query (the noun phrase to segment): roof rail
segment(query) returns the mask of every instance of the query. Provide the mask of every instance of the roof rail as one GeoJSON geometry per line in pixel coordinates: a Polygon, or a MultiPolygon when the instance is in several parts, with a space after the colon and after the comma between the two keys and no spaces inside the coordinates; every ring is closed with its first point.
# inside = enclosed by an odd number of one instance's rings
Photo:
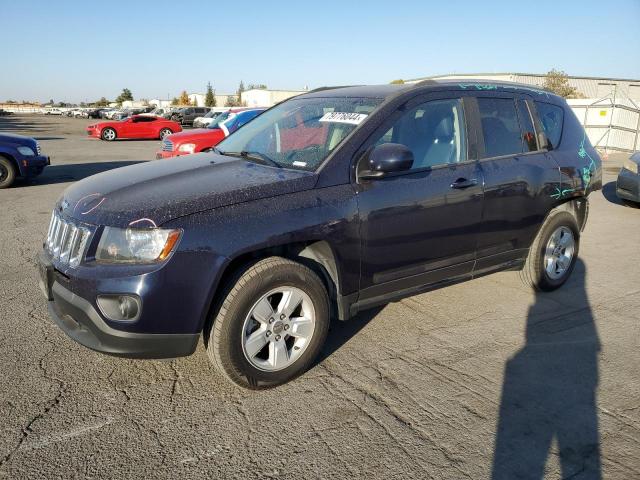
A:
{"type": "Polygon", "coordinates": [[[339,86],[325,86],[316,88],[304,93],[310,93],[335,89],[351,87],[364,86],[362,85],[341,85],[339,86]]]}
{"type": "Polygon", "coordinates": [[[415,86],[430,85],[434,85],[438,84],[438,82],[434,80],[430,79],[427,79],[423,80],[413,84],[415,86]]]}

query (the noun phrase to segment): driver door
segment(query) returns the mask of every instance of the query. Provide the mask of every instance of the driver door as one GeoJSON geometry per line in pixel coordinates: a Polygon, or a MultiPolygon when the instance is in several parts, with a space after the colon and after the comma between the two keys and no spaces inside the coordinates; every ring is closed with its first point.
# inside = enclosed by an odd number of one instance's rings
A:
{"type": "MultiPolygon", "coordinates": [[[[368,143],[370,148],[385,143],[398,143],[407,146],[415,156],[412,170],[395,173],[378,179],[358,180],[356,185],[361,223],[360,227],[362,247],[360,296],[358,302],[363,305],[381,303],[394,297],[400,297],[415,293],[429,285],[461,279],[472,274],[481,219],[483,194],[481,173],[476,159],[468,155],[468,139],[463,98],[437,98],[430,100],[424,98],[408,104],[374,134],[368,143]]],[[[360,164],[366,162],[366,156],[361,159],[360,164]]]]}

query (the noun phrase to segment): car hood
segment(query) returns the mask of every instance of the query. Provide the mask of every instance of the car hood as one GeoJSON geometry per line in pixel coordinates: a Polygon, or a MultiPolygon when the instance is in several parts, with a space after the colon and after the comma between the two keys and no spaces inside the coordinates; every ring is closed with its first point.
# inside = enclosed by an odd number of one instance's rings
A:
{"type": "Polygon", "coordinates": [[[200,129],[191,129],[177,133],[172,134],[166,138],[173,142],[175,144],[183,143],[191,140],[195,138],[201,138],[209,136],[215,136],[219,135],[221,131],[218,129],[198,128],[200,129]]]}
{"type": "Polygon", "coordinates": [[[20,135],[8,133],[0,133],[0,143],[5,143],[17,145],[23,145],[32,147],[37,143],[35,139],[28,137],[20,135]]]}
{"type": "Polygon", "coordinates": [[[205,153],[158,161],[153,161],[107,171],[87,178],[75,183],[66,189],[56,207],[67,215],[89,224],[122,227],[133,225],[144,227],[159,225],[175,218],[198,212],[239,203],[311,189],[316,183],[317,175],[309,172],[275,168],[213,153],[205,153]]]}

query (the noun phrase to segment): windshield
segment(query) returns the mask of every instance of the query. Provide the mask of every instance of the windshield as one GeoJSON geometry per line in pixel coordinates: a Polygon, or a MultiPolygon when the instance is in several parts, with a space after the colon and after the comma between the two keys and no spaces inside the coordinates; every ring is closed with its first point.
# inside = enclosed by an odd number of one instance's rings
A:
{"type": "Polygon", "coordinates": [[[287,101],[258,116],[253,120],[218,144],[217,149],[221,152],[239,153],[243,152],[265,158],[282,167],[312,171],[316,170],[334,149],[381,103],[383,99],[367,98],[300,98],[287,101]]]}
{"type": "Polygon", "coordinates": [[[210,129],[220,128],[219,124],[225,121],[230,118],[231,113],[228,110],[227,112],[223,112],[214,118],[214,120],[206,127],[210,129]]]}
{"type": "Polygon", "coordinates": [[[204,118],[209,118],[214,117],[220,112],[213,111],[215,110],[209,110],[204,116],[204,118]]]}

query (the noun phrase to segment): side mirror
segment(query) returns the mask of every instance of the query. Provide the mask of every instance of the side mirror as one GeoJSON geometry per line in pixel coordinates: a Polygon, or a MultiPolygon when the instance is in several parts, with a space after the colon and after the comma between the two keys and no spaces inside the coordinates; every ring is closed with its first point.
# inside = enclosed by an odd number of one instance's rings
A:
{"type": "Polygon", "coordinates": [[[410,170],[414,161],[414,157],[412,151],[404,145],[393,143],[386,143],[375,147],[369,154],[365,162],[364,169],[359,175],[360,178],[373,179],[383,177],[388,174],[410,170]]]}

